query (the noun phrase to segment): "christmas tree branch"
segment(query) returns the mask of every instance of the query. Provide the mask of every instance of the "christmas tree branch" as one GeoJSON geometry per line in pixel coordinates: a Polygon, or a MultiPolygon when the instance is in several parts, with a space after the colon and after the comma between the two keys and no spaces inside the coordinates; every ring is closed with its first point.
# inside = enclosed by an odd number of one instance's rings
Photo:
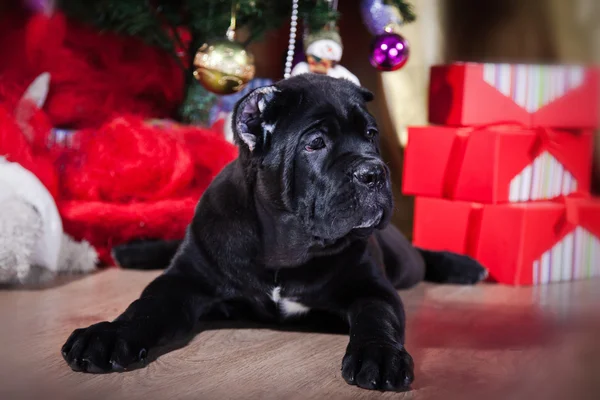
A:
{"type": "Polygon", "coordinates": [[[397,7],[399,12],[403,19],[404,23],[410,23],[416,21],[416,16],[413,9],[413,6],[409,3],[403,0],[385,0],[386,4],[392,5],[397,7]]]}
{"type": "MultiPolygon", "coordinates": [[[[194,57],[198,48],[210,40],[224,37],[230,23],[232,0],[56,0],[58,9],[70,18],[95,26],[101,31],[108,31],[137,37],[150,45],[162,48],[175,58],[179,66],[185,70],[186,88],[186,100],[182,105],[182,115],[204,115],[214,96],[204,90],[195,80],[192,74],[194,57]],[[181,28],[187,29],[192,38],[186,49],[179,33],[181,28]],[[178,53],[179,48],[187,52],[188,62],[186,68],[178,53]]],[[[238,27],[246,27],[249,36],[244,42],[244,46],[261,38],[265,32],[282,26],[291,20],[292,0],[236,0],[238,6],[236,18],[238,27]]],[[[339,19],[338,10],[333,10],[327,0],[298,0],[299,15],[310,30],[318,30],[339,19]]],[[[414,22],[415,16],[412,6],[405,0],[382,0],[387,4],[396,6],[405,23],[414,22]]]]}
{"type": "MultiPolygon", "coordinates": [[[[165,34],[163,29],[166,24],[174,30],[180,27],[187,27],[194,38],[209,39],[223,37],[228,27],[231,13],[231,0],[96,0],[92,1],[72,0],[57,0],[57,6],[70,17],[95,25],[100,29],[139,37],[149,44],[163,48],[172,52],[173,44],[172,38],[165,34]]],[[[238,4],[238,16],[239,26],[247,25],[251,28],[249,42],[259,39],[265,31],[279,27],[291,16],[292,0],[236,0],[238,4]]],[[[305,20],[310,30],[317,30],[332,22],[336,22],[340,15],[336,10],[332,10],[327,0],[299,0],[299,13],[305,20]]],[[[396,6],[406,23],[414,21],[415,17],[412,5],[405,0],[383,0],[388,4],[396,6]]]]}
{"type": "MultiPolygon", "coordinates": [[[[185,50],[185,46],[177,30],[177,27],[171,25],[165,21],[161,21],[161,16],[157,12],[153,10],[153,12],[156,21],[159,26],[161,25],[168,28],[176,43],[182,50],[185,50]]],[[[183,72],[188,72],[185,66],[177,53],[177,48],[169,38],[162,28],[159,30],[163,33],[161,35],[165,41],[168,41],[172,44],[165,49],[169,52],[183,72]]]]}
{"type": "Polygon", "coordinates": [[[300,0],[299,7],[299,11],[308,27],[312,31],[316,31],[321,29],[330,23],[336,22],[339,18],[340,15],[337,10],[332,9],[328,1],[326,0],[319,0],[315,1],[311,0],[300,0]]]}

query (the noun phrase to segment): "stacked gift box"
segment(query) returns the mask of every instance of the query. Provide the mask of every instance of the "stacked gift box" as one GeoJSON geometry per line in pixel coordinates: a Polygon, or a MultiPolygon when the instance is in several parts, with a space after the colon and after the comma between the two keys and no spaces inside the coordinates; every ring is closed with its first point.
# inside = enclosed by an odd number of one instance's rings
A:
{"type": "Polygon", "coordinates": [[[594,131],[598,126],[600,70],[586,67],[459,63],[432,67],[429,98],[429,127],[410,127],[405,156],[403,192],[416,197],[413,239],[416,246],[438,250],[449,250],[474,257],[489,269],[491,280],[505,284],[528,285],[600,276],[600,200],[590,195],[594,131]]]}

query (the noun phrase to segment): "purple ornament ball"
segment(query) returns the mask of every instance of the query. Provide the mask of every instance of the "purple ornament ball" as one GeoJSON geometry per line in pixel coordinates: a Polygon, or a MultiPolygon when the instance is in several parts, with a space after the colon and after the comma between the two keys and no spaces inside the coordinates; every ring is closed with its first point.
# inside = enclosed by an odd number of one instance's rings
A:
{"type": "Polygon", "coordinates": [[[405,65],[408,60],[410,51],[408,43],[406,39],[400,35],[395,33],[385,33],[375,37],[371,44],[370,63],[376,68],[381,71],[394,71],[399,69],[405,65]]]}
{"type": "Polygon", "coordinates": [[[384,33],[386,26],[393,24],[402,25],[402,18],[396,6],[386,4],[384,0],[361,0],[360,6],[362,18],[365,25],[372,35],[379,35],[384,33]]]}

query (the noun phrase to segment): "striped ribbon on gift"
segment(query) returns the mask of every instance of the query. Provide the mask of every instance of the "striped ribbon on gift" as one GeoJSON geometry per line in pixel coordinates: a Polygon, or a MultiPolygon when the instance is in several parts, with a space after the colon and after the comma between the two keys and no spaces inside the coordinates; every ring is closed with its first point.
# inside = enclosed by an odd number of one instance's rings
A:
{"type": "Polygon", "coordinates": [[[571,232],[533,263],[533,284],[543,284],[553,282],[575,280],[600,276],[600,240],[582,227],[578,227],[572,232],[571,232]]]}
{"type": "Polygon", "coordinates": [[[584,80],[584,68],[579,66],[558,66],[511,64],[483,64],[483,80],[529,112],[534,112],[549,103],[562,96],[569,91],[581,85],[584,80]]]}
{"type": "Polygon", "coordinates": [[[563,195],[567,195],[573,193],[577,190],[577,181],[569,171],[553,156],[549,152],[545,151],[538,156],[532,163],[527,166],[511,180],[509,187],[509,202],[522,202],[534,200],[549,199],[563,195]]]}

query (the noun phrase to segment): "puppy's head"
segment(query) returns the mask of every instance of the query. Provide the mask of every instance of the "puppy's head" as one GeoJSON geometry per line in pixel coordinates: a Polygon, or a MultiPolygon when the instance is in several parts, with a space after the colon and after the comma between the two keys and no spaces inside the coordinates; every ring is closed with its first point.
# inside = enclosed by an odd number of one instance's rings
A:
{"type": "Polygon", "coordinates": [[[234,112],[233,129],[240,151],[240,160],[253,180],[257,198],[275,212],[294,216],[308,235],[324,246],[348,237],[369,235],[374,229],[381,228],[389,221],[392,205],[389,171],[380,156],[376,122],[366,109],[366,103],[372,99],[372,93],[348,81],[315,74],[303,74],[280,82],[272,86],[256,89],[239,101],[234,112]]]}

